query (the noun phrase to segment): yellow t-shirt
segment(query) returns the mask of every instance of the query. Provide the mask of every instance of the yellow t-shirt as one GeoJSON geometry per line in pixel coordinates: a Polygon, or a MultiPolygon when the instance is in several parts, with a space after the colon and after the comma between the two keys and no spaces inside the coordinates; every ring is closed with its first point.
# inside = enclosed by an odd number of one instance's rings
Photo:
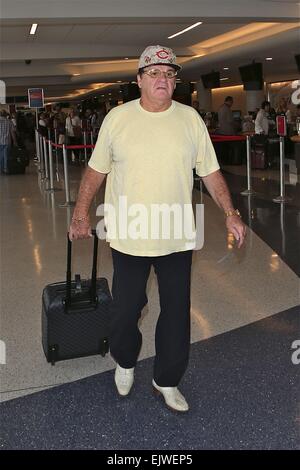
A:
{"type": "Polygon", "coordinates": [[[182,229],[181,234],[178,226],[189,218],[192,200],[193,178],[193,167],[199,176],[205,176],[219,169],[217,158],[205,125],[199,115],[193,108],[174,101],[165,112],[147,112],[140,104],[138,99],[112,109],[103,121],[95,148],[89,162],[91,168],[107,175],[105,198],[105,204],[111,208],[110,216],[106,214],[105,223],[108,232],[106,238],[112,248],[124,253],[139,256],[159,256],[195,248],[195,240],[182,229]],[[167,210],[167,215],[163,223],[158,208],[167,210]],[[186,210],[187,215],[179,212],[186,210]]]}

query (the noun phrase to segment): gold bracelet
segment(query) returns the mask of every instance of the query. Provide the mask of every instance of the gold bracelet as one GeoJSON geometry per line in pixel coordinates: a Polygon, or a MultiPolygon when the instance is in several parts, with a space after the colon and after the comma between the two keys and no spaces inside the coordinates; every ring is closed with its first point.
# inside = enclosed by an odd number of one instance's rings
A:
{"type": "Polygon", "coordinates": [[[87,220],[88,220],[89,216],[88,215],[86,216],[72,218],[72,222],[83,222],[87,220]]]}
{"type": "Polygon", "coordinates": [[[225,216],[227,217],[236,215],[237,216],[241,218],[241,215],[238,209],[235,209],[231,210],[223,211],[225,212],[225,216]]]}

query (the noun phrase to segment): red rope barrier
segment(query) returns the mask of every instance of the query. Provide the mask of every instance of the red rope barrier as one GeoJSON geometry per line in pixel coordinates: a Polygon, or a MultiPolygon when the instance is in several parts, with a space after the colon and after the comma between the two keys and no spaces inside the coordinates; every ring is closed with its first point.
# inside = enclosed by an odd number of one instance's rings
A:
{"type": "Polygon", "coordinates": [[[63,148],[63,145],[61,144],[57,144],[53,142],[51,142],[51,146],[59,148],[63,148]]]}
{"type": "Polygon", "coordinates": [[[96,146],[94,145],[89,144],[87,145],[65,145],[65,148],[68,149],[80,149],[89,148],[93,148],[96,146]]]}
{"type": "Polygon", "coordinates": [[[246,136],[242,135],[235,135],[237,136],[231,135],[222,135],[218,134],[216,135],[210,135],[212,142],[217,142],[236,141],[244,141],[246,140],[246,136]]]}
{"type": "MultiPolygon", "coordinates": [[[[96,146],[93,144],[88,144],[86,145],[65,145],[65,148],[68,149],[77,149],[92,148],[92,149],[96,146]]],[[[51,146],[59,148],[63,148],[63,144],[57,144],[53,142],[46,139],[46,142],[49,143],[50,141],[51,145],[51,146]]]]}

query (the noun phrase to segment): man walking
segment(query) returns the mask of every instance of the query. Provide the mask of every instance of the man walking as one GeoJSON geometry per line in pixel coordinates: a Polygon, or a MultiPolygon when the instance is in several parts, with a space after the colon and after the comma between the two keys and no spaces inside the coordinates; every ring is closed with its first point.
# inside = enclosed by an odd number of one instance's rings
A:
{"type": "Polygon", "coordinates": [[[227,186],[219,170],[219,166],[206,127],[198,113],[191,107],[173,101],[172,97],[176,84],[176,75],[181,68],[176,62],[176,56],[170,48],[159,46],[148,46],[140,56],[137,80],[141,93],[141,98],[127,103],[110,111],[104,120],[100,130],[96,146],[82,181],[69,232],[70,240],[88,238],[92,233],[88,214],[92,199],[107,176],[105,203],[115,209],[117,227],[126,215],[122,205],[125,197],[132,215],[138,204],[149,222],[144,236],[124,236],[121,229],[114,237],[111,220],[107,221],[108,237],[111,249],[114,269],[112,291],[113,301],[109,340],[111,354],[116,361],[115,384],[120,395],[128,396],[134,381],[134,370],[142,342],[142,336],[138,326],[141,311],[147,301],[146,286],[152,264],[158,279],[161,312],[156,326],[155,337],[156,354],[154,363],[153,386],[155,391],[162,395],[168,407],[174,410],[184,412],[189,409],[188,403],[177,387],[187,367],[190,347],[190,285],[192,254],[196,244],[184,234],[178,238],[175,234],[178,222],[175,215],[169,237],[152,235],[153,231],[150,212],[153,205],[171,207],[175,204],[181,208],[192,204],[193,168],[201,176],[208,190],[218,205],[223,209],[228,230],[233,233],[241,247],[245,234],[245,227],[233,206],[227,186]]]}

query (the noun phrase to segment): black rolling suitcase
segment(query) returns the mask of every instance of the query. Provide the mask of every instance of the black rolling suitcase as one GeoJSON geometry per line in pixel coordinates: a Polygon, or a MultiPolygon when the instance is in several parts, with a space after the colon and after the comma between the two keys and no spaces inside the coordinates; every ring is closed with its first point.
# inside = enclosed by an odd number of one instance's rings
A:
{"type": "Polygon", "coordinates": [[[29,154],[29,153],[23,141],[20,136],[17,136],[17,146],[20,154],[22,151],[22,161],[24,162],[25,166],[29,166],[30,161],[29,154]]]}
{"type": "Polygon", "coordinates": [[[279,137],[269,137],[268,140],[268,160],[270,167],[271,165],[273,166],[278,165],[279,167],[280,155],[280,150],[279,137]]]}
{"type": "Polygon", "coordinates": [[[56,361],[98,354],[105,355],[108,351],[108,333],[109,311],[112,298],[109,290],[108,281],[104,278],[97,278],[97,261],[98,239],[95,229],[93,230],[94,240],[93,265],[91,280],[81,280],[79,275],[75,275],[75,280],[71,282],[71,257],[72,243],[68,238],[67,269],[66,282],[60,282],[48,285],[44,288],[42,298],[42,344],[47,360],[54,365],[56,361]]]}
{"type": "Polygon", "coordinates": [[[251,141],[251,168],[254,169],[266,169],[268,165],[267,150],[267,143],[268,145],[267,137],[264,135],[254,135],[251,141]]]}
{"type": "Polygon", "coordinates": [[[11,146],[9,149],[8,153],[7,164],[7,168],[8,174],[24,174],[27,164],[27,160],[28,158],[26,150],[20,147],[16,146],[11,146]]]}

